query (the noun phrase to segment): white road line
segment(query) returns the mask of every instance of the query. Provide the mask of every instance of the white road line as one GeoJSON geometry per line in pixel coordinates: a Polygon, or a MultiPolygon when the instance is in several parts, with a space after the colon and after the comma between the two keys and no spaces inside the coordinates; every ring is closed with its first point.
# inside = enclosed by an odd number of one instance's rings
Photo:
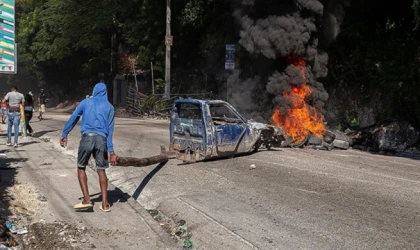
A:
{"type": "Polygon", "coordinates": [[[307,193],[318,194],[318,195],[321,193],[314,191],[302,189],[296,189],[297,191],[301,191],[307,193]]]}
{"type": "Polygon", "coordinates": [[[189,207],[195,211],[199,213],[203,216],[216,224],[222,228],[230,234],[235,237],[239,239],[239,240],[247,245],[253,249],[257,249],[260,250],[260,248],[259,248],[239,235],[234,232],[210,216],[193,206],[189,203],[182,199],[178,197],[176,199],[184,203],[189,207]]]}
{"type": "MultiPolygon", "coordinates": [[[[381,157],[378,157],[374,160],[379,160],[385,162],[393,163],[410,166],[417,167],[420,165],[418,164],[413,164],[402,162],[396,162],[395,160],[391,161],[390,159],[385,159],[381,157]]],[[[366,155],[366,152],[359,152],[356,150],[351,151],[358,155],[356,156],[358,157],[366,159],[372,159],[372,156],[370,155],[366,155]]],[[[414,161],[416,160],[404,158],[404,160],[407,160],[414,161]]],[[[378,155],[381,156],[383,155],[378,155]]],[[[386,157],[385,155],[384,157],[386,157]]]]}
{"type": "MultiPolygon", "coordinates": [[[[399,181],[409,182],[414,183],[420,185],[420,182],[418,181],[402,178],[387,175],[383,174],[374,173],[366,171],[357,171],[356,169],[338,166],[334,166],[334,168],[338,168],[342,169],[349,170],[362,174],[367,175],[365,174],[374,175],[372,176],[387,178],[399,181]]],[[[311,169],[300,168],[291,166],[287,166],[273,162],[266,161],[252,158],[248,159],[250,160],[257,161],[269,164],[278,165],[284,167],[308,171],[320,174],[327,175],[328,175],[328,173],[311,169]]],[[[348,177],[344,177],[342,178],[346,178],[348,177]]],[[[350,178],[348,179],[352,179],[354,178],[350,178]]]]}

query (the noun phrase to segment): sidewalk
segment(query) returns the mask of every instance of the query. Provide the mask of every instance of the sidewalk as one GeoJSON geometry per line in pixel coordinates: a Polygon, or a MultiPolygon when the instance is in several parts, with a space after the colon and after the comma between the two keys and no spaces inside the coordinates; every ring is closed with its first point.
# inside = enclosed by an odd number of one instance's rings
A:
{"type": "MultiPolygon", "coordinates": [[[[109,200],[113,210],[109,213],[102,212],[99,208],[101,199],[98,178],[95,172],[87,168],[89,191],[95,204],[93,212],[74,212],[73,205],[81,201],[81,193],[76,173],[75,159],[54,150],[53,144],[36,138],[19,139],[19,148],[6,147],[6,129],[5,125],[0,125],[0,152],[6,153],[6,159],[0,159],[1,165],[5,167],[4,162],[9,161],[8,166],[13,165],[17,170],[16,177],[21,185],[33,186],[46,200],[41,206],[35,206],[32,221],[36,222],[40,221],[44,223],[65,222],[71,227],[83,228],[83,234],[80,239],[72,239],[72,245],[84,249],[92,248],[103,249],[146,249],[150,250],[157,249],[176,249],[176,243],[164,232],[143,207],[116,187],[109,185],[109,200]]],[[[29,237],[32,231],[29,230],[29,237]]]]}

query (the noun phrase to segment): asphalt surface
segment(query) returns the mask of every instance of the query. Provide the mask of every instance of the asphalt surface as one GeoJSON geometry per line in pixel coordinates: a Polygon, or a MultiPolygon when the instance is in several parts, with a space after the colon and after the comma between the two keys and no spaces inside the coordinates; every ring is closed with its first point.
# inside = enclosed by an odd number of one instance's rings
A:
{"type": "MultiPolygon", "coordinates": [[[[76,172],[75,160],[73,156],[66,155],[54,148],[54,144],[40,138],[19,138],[19,148],[6,146],[6,126],[0,123],[0,152],[4,155],[0,157],[0,173],[3,188],[8,186],[13,187],[10,193],[14,199],[30,211],[31,217],[24,217],[32,223],[40,221],[45,226],[42,232],[32,232],[29,228],[29,235],[25,235],[27,241],[33,237],[37,239],[37,243],[29,243],[29,248],[21,245],[19,249],[54,249],[82,249],[136,250],[140,249],[161,250],[177,249],[178,245],[174,241],[156,222],[140,204],[113,185],[109,185],[108,200],[112,212],[106,213],[100,210],[101,200],[97,174],[93,171],[86,171],[91,199],[94,204],[94,208],[87,211],[74,211],[73,206],[82,200],[81,193],[76,172]],[[59,229],[60,234],[49,235],[47,226],[58,222],[65,222],[68,226],[59,229]],[[78,239],[75,233],[74,228],[79,228],[82,235],[78,239]],[[45,199],[40,203],[38,195],[45,199]],[[20,190],[16,194],[12,190],[20,190]]],[[[21,226],[28,226],[20,213],[15,213],[21,226]]]]}
{"type": "MultiPolygon", "coordinates": [[[[194,244],[201,249],[420,249],[420,162],[418,158],[387,156],[352,150],[321,151],[309,149],[286,149],[263,151],[249,156],[187,165],[173,159],[164,166],[151,166],[143,168],[113,167],[108,171],[111,183],[133,196],[146,209],[158,209],[175,220],[184,219],[192,232],[194,244]],[[248,168],[255,163],[256,169],[248,168]]],[[[123,156],[145,157],[159,154],[160,145],[169,145],[168,121],[116,118],[114,141],[116,153],[123,156]]],[[[69,114],[49,114],[45,116],[46,120],[32,122],[38,136],[50,137],[58,149],[58,138],[69,114]]],[[[69,137],[69,145],[65,152],[74,156],[80,136],[77,126],[69,137]]]]}

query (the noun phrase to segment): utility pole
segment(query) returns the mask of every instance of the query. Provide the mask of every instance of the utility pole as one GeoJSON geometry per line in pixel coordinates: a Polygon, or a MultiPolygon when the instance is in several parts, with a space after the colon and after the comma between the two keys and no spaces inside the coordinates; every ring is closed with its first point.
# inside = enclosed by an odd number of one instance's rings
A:
{"type": "Polygon", "coordinates": [[[151,62],[151,70],[152,84],[152,92],[154,96],[155,94],[155,90],[154,75],[153,62],[151,62]]]}
{"type": "Polygon", "coordinates": [[[137,94],[139,91],[138,85],[136,72],[135,68],[135,64],[136,58],[132,58],[130,57],[129,59],[132,65],[133,74],[135,81],[136,89],[137,94]]]}
{"type": "Polygon", "coordinates": [[[167,4],[166,23],[166,34],[165,38],[166,52],[166,57],[165,78],[165,89],[164,98],[170,99],[170,83],[171,79],[170,79],[171,59],[171,48],[172,44],[171,27],[171,0],[167,0],[167,4]]]}

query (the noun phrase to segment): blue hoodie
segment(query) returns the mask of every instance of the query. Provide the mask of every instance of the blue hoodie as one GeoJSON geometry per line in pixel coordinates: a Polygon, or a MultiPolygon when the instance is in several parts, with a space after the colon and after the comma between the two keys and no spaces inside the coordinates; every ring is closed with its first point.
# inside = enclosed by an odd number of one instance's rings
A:
{"type": "Polygon", "coordinates": [[[109,152],[113,152],[114,150],[112,139],[113,132],[114,128],[114,107],[108,102],[106,85],[102,83],[99,83],[95,85],[93,92],[93,97],[85,99],[80,103],[67,122],[64,128],[62,133],[62,137],[67,138],[68,135],[77,123],[82,115],[81,128],[81,134],[90,133],[95,133],[99,135],[103,136],[107,138],[107,148],[109,152]]]}

